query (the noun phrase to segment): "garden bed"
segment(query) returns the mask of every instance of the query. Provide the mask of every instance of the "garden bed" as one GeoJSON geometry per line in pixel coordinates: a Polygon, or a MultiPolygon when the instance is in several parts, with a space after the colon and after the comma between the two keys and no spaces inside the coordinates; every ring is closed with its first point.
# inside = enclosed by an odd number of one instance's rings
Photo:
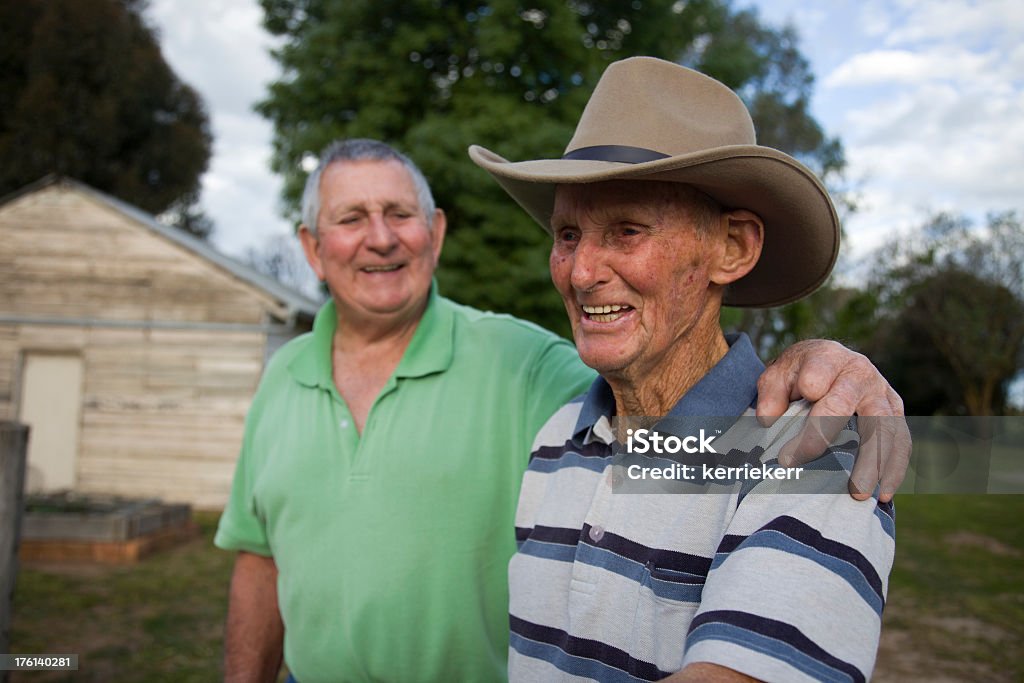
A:
{"type": "Polygon", "coordinates": [[[80,561],[118,564],[133,563],[153,552],[196,536],[198,530],[191,518],[190,506],[183,504],[167,504],[155,499],[140,500],[117,497],[62,493],[28,497],[22,523],[19,557],[22,561],[80,561]]]}

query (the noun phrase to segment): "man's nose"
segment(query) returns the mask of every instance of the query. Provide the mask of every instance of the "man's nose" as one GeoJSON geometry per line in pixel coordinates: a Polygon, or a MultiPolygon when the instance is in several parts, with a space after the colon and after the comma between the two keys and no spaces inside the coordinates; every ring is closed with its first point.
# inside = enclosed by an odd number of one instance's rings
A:
{"type": "Polygon", "coordinates": [[[397,235],[383,214],[373,213],[369,217],[368,223],[369,223],[366,241],[367,246],[372,249],[379,252],[387,252],[394,248],[398,243],[397,235]]]}
{"type": "Polygon", "coordinates": [[[573,253],[573,262],[570,282],[574,289],[581,291],[588,291],[608,281],[610,271],[606,261],[606,250],[603,245],[600,237],[583,234],[573,253]]]}

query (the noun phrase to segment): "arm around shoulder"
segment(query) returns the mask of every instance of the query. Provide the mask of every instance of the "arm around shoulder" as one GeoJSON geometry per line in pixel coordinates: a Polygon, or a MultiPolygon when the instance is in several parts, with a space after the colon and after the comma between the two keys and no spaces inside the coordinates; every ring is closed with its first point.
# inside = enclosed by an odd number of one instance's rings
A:
{"type": "Polygon", "coordinates": [[[757,414],[765,424],[770,424],[784,412],[790,401],[802,397],[814,403],[811,413],[812,421],[788,451],[780,456],[780,463],[790,466],[806,463],[817,457],[852,414],[871,419],[862,424],[866,457],[859,457],[850,476],[849,492],[857,500],[867,500],[876,486],[880,485],[880,501],[889,503],[908,469],[912,439],[905,419],[902,400],[867,358],[835,342],[824,340],[806,340],[786,349],[776,362],[767,368],[759,380],[757,414]]]}
{"type": "Polygon", "coordinates": [[[596,377],[594,370],[584,365],[580,359],[575,347],[565,340],[551,338],[535,356],[529,373],[528,388],[530,405],[534,414],[531,426],[535,433],[553,413],[576,396],[586,392],[596,377]]]}

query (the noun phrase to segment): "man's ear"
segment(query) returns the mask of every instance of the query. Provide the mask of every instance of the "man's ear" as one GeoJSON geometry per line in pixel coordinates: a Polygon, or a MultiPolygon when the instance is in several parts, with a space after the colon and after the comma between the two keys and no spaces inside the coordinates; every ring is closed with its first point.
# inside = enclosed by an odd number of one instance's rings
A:
{"type": "Polygon", "coordinates": [[[435,267],[439,261],[440,255],[446,232],[446,216],[443,210],[438,208],[434,212],[433,220],[431,228],[431,237],[435,267]]]}
{"type": "Polygon", "coordinates": [[[711,281],[719,285],[726,285],[738,280],[750,272],[756,264],[761,254],[764,235],[764,226],[760,216],[748,210],[741,209],[722,212],[721,217],[725,231],[724,235],[725,243],[723,252],[711,274],[711,281]]]}
{"type": "Polygon", "coordinates": [[[307,261],[320,281],[324,281],[324,272],[319,254],[319,239],[305,224],[301,224],[299,230],[299,237],[301,245],[307,261]]]}

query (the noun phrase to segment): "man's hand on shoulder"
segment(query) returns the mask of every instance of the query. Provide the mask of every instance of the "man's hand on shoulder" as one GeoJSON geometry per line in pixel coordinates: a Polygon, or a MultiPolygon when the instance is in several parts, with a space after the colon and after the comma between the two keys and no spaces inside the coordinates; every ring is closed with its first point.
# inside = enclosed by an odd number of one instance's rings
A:
{"type": "Polygon", "coordinates": [[[757,417],[768,426],[783,414],[792,400],[803,398],[814,403],[807,424],[799,435],[780,454],[780,465],[795,466],[811,461],[824,451],[853,414],[858,415],[858,425],[862,440],[849,485],[851,495],[860,501],[869,498],[877,485],[881,484],[880,501],[889,502],[902,481],[909,465],[911,438],[904,415],[903,401],[867,358],[831,340],[806,340],[789,347],[762,375],[758,384],[757,417]]]}

